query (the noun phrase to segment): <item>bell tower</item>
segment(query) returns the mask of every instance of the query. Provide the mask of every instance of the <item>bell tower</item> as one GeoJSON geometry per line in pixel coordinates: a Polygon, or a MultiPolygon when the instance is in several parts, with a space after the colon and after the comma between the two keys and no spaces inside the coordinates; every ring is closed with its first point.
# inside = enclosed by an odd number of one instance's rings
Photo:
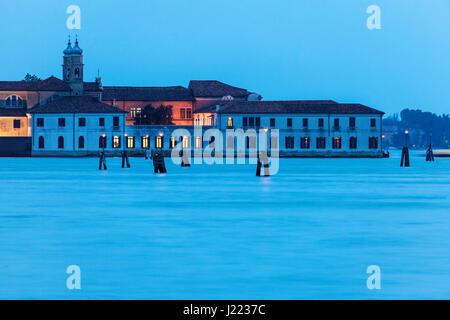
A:
{"type": "Polygon", "coordinates": [[[63,64],[63,80],[68,83],[71,88],[71,96],[82,96],[84,92],[83,87],[83,50],[79,46],[77,37],[73,48],[69,39],[67,47],[64,51],[63,64]]]}

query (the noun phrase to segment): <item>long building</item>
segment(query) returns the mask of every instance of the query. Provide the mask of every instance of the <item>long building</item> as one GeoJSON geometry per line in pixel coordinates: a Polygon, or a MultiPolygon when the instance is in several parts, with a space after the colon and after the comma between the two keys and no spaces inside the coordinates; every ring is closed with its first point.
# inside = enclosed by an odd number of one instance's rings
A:
{"type": "Polygon", "coordinates": [[[169,150],[179,143],[185,148],[204,148],[208,143],[194,134],[194,126],[202,126],[206,128],[216,128],[224,132],[231,129],[254,129],[279,130],[279,147],[281,155],[292,156],[362,156],[377,157],[382,155],[381,134],[382,112],[360,104],[343,104],[330,100],[264,101],[260,94],[214,80],[191,80],[188,86],[151,87],[147,86],[103,86],[100,76],[92,82],[84,81],[83,51],[76,40],[73,46],[69,41],[63,53],[62,79],[52,76],[44,80],[32,81],[0,81],[0,156],[36,155],[41,156],[71,155],[75,156],[94,155],[103,150],[110,153],[118,153],[127,149],[132,154],[142,154],[147,148],[169,150]],[[171,107],[171,123],[151,125],[142,125],[143,115],[147,109],[161,107],[171,107]],[[175,137],[172,132],[183,127],[191,137],[175,137]]]}

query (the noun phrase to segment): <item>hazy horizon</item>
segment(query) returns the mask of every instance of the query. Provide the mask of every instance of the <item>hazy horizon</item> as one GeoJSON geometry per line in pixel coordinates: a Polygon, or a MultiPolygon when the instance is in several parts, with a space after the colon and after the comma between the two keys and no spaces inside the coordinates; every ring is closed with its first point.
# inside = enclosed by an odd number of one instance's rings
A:
{"type": "Polygon", "coordinates": [[[22,80],[27,72],[43,78],[53,75],[61,78],[62,52],[65,48],[68,35],[79,37],[80,46],[84,51],[85,81],[93,81],[99,68],[104,85],[140,85],[145,86],[188,85],[189,80],[213,79],[260,93],[265,100],[332,99],[341,102],[361,103],[383,111],[388,115],[405,108],[420,109],[440,114],[449,112],[450,100],[448,93],[450,85],[450,4],[447,0],[417,1],[413,4],[407,0],[390,1],[382,0],[362,1],[343,0],[338,2],[330,0],[314,1],[255,1],[247,0],[222,2],[201,0],[189,1],[169,0],[131,1],[59,1],[43,0],[38,3],[28,0],[0,1],[2,41],[0,80],[22,80]],[[374,4],[381,8],[381,30],[370,30],[366,27],[367,7],[374,4]],[[66,8],[73,3],[81,8],[81,30],[68,30],[66,8]]]}

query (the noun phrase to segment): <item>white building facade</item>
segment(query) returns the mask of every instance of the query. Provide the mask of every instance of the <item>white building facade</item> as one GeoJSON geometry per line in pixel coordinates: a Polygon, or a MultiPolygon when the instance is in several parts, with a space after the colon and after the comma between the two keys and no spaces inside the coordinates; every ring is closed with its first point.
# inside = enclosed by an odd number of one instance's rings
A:
{"type": "MultiPolygon", "coordinates": [[[[213,121],[214,125],[223,132],[229,129],[257,130],[265,129],[270,137],[271,130],[278,129],[280,156],[319,157],[379,157],[383,156],[382,135],[382,122],[383,112],[358,104],[341,104],[331,101],[234,101],[218,106],[213,106],[208,109],[201,110],[195,116],[196,120],[206,116],[213,121]]],[[[246,147],[250,144],[247,138],[246,147]]]]}
{"type": "Polygon", "coordinates": [[[37,106],[30,111],[32,115],[32,156],[75,156],[98,155],[99,152],[104,151],[109,154],[119,154],[124,150],[125,130],[125,118],[126,112],[117,108],[104,104],[91,97],[64,97],[41,106],[37,106]]]}

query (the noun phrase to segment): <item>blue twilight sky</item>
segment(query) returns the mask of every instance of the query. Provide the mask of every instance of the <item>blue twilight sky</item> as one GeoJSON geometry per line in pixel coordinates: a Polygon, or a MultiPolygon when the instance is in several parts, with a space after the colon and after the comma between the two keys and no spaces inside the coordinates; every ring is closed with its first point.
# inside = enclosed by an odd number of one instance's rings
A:
{"type": "Polygon", "coordinates": [[[340,102],[359,102],[392,114],[406,107],[423,109],[439,113],[450,113],[450,0],[193,0],[69,0],[0,0],[0,80],[21,80],[27,72],[34,73],[42,78],[52,75],[61,77],[62,51],[66,45],[68,35],[79,35],[80,45],[85,54],[85,80],[93,81],[99,67],[104,85],[147,85],[151,86],[180,85],[187,86],[190,79],[215,79],[261,93],[265,99],[334,99],[340,102]],[[381,30],[369,30],[366,26],[367,6],[377,4],[381,9],[381,30]],[[81,30],[68,30],[66,7],[76,3],[81,9],[81,30]]]}

